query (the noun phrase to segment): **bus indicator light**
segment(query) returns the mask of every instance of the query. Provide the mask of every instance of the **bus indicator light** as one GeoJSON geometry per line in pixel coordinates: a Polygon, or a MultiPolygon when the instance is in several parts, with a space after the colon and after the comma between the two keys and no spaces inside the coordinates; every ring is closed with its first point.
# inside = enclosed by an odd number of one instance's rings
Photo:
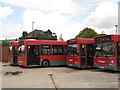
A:
{"type": "Polygon", "coordinates": [[[30,46],[28,46],[28,49],[30,49],[30,46]]]}
{"type": "Polygon", "coordinates": [[[116,66],[116,64],[112,64],[112,66],[116,66]]]}

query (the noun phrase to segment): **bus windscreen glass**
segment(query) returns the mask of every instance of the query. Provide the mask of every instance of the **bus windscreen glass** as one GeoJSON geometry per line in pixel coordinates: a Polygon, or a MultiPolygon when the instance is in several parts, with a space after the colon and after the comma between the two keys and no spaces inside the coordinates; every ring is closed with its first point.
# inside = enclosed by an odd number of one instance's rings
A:
{"type": "Polygon", "coordinates": [[[119,59],[120,57],[120,41],[118,44],[117,53],[119,59]]]}
{"type": "Polygon", "coordinates": [[[18,50],[18,56],[25,56],[25,45],[23,45],[19,47],[18,50]]]}
{"type": "Polygon", "coordinates": [[[114,46],[114,42],[104,42],[100,43],[96,43],[95,47],[96,45],[95,49],[96,51],[95,52],[95,56],[98,57],[114,57],[115,56],[114,53],[115,51],[114,46]]]}
{"type": "Polygon", "coordinates": [[[70,44],[72,45],[68,45],[67,48],[67,56],[72,56],[76,57],[79,56],[78,45],[79,44],[70,44]]]}

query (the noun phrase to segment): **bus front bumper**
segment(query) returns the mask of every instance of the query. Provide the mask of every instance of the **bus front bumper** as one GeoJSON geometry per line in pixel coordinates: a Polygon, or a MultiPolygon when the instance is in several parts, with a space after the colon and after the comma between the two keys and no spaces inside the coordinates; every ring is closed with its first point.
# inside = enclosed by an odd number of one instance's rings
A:
{"type": "Polygon", "coordinates": [[[80,64],[77,64],[67,63],[67,66],[80,68],[81,67],[80,64]]]}
{"type": "Polygon", "coordinates": [[[118,71],[117,66],[107,66],[94,64],[94,67],[104,69],[108,69],[118,71]]]}

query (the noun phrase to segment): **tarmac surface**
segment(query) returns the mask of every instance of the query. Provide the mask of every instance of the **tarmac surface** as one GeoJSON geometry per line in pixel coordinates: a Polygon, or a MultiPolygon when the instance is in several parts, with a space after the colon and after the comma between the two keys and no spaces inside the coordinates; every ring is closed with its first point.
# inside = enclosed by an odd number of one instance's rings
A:
{"type": "Polygon", "coordinates": [[[118,88],[119,86],[118,80],[120,72],[107,70],[97,69],[92,68],[90,69],[82,69],[72,68],[64,66],[56,67],[49,67],[45,68],[41,67],[37,67],[25,68],[17,66],[10,66],[9,63],[3,63],[3,65],[0,61],[0,66],[2,66],[2,71],[0,71],[0,74],[2,74],[2,88],[118,88]]]}

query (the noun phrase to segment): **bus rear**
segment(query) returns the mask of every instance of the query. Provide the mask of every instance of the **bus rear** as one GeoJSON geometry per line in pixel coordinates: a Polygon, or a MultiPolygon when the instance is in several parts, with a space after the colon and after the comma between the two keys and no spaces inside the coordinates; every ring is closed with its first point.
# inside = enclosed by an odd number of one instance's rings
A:
{"type": "Polygon", "coordinates": [[[17,56],[18,50],[19,45],[17,41],[13,41],[15,42],[11,42],[11,46],[9,48],[9,55],[8,60],[11,65],[18,65],[18,64],[17,56]]]}
{"type": "Polygon", "coordinates": [[[93,52],[94,54],[93,48],[94,40],[92,39],[78,38],[74,38],[76,39],[71,39],[67,41],[67,45],[68,43],[67,48],[67,52],[66,61],[68,66],[81,68],[92,67],[93,65],[93,52]]]}
{"type": "Polygon", "coordinates": [[[95,37],[95,49],[94,62],[94,66],[98,68],[108,69],[113,70],[120,70],[120,35],[103,35],[105,36],[101,36],[95,37]]]}

